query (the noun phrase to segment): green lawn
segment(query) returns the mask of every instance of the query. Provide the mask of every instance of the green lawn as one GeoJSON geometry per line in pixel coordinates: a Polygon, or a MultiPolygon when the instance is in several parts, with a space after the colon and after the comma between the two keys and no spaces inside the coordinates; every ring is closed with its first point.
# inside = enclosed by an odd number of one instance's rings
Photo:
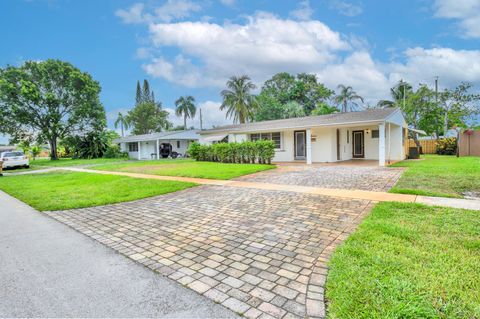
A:
{"type": "Polygon", "coordinates": [[[328,318],[480,318],[480,212],[445,208],[423,206],[418,204],[382,203],[375,207],[356,232],[352,235],[335,251],[330,263],[330,268],[326,288],[326,297],[329,303],[328,318]]]}
{"type": "Polygon", "coordinates": [[[462,193],[467,191],[480,193],[480,157],[461,157],[449,156],[425,155],[424,160],[412,161],[402,161],[391,166],[394,167],[407,167],[407,169],[395,186],[390,192],[398,193],[448,197],[463,197],[462,193]]]}
{"type": "Polygon", "coordinates": [[[199,162],[189,159],[177,159],[173,160],[166,160],[144,161],[132,162],[117,164],[109,164],[96,166],[92,169],[111,171],[129,172],[168,176],[177,176],[225,180],[257,172],[274,168],[274,165],[252,164],[235,164],[227,163],[205,162],[199,162]]]}
{"type": "Polygon", "coordinates": [[[96,206],[134,200],[177,191],[195,186],[195,184],[191,183],[142,179],[119,176],[84,173],[57,172],[59,173],[50,173],[0,177],[0,189],[37,209],[41,211],[50,210],[60,210],[96,206]]]}
{"type": "Polygon", "coordinates": [[[42,159],[30,160],[30,165],[35,167],[39,167],[43,168],[48,167],[54,167],[71,166],[101,164],[115,163],[127,161],[127,159],[117,159],[119,158],[114,159],[108,158],[86,159],[77,159],[63,158],[58,160],[42,159]]]}

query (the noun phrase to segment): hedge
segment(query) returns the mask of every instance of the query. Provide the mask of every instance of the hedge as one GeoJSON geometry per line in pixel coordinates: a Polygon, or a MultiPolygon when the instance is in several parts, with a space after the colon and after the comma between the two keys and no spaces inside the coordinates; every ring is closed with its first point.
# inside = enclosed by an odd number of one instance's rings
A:
{"type": "Polygon", "coordinates": [[[208,145],[201,144],[197,142],[190,144],[188,151],[188,155],[198,161],[210,161],[226,163],[249,163],[270,164],[275,154],[275,145],[273,141],[269,140],[259,140],[257,141],[249,141],[237,143],[220,143],[208,145]]]}
{"type": "Polygon", "coordinates": [[[453,137],[449,138],[445,138],[439,139],[436,143],[436,153],[440,155],[454,155],[456,154],[457,146],[457,139],[453,137]]]}

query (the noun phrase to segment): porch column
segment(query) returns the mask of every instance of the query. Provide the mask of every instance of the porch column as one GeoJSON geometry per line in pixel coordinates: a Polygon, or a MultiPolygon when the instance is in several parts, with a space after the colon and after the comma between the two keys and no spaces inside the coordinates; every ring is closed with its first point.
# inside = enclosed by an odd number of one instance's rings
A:
{"type": "Polygon", "coordinates": [[[381,166],[385,166],[385,123],[381,123],[380,125],[379,123],[379,165],[381,166]]]}
{"type": "Polygon", "coordinates": [[[308,164],[312,164],[312,157],[311,140],[311,131],[312,130],[308,129],[306,131],[306,163],[308,164]]]}
{"type": "Polygon", "coordinates": [[[159,141],[157,138],[156,143],[156,158],[158,161],[159,157],[159,141]]]}
{"type": "Polygon", "coordinates": [[[139,161],[141,158],[141,142],[137,142],[138,146],[138,150],[137,155],[139,161]]]}

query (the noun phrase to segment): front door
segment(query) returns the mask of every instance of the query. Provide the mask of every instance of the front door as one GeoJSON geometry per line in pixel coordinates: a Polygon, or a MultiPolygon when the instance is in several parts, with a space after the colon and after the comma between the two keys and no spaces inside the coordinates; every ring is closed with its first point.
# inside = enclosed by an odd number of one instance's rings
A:
{"type": "Polygon", "coordinates": [[[364,158],[364,131],[353,131],[352,133],[353,147],[353,158],[364,158]]]}
{"type": "Polygon", "coordinates": [[[295,147],[294,148],[295,152],[294,156],[296,160],[304,160],[306,157],[306,131],[295,131],[294,134],[295,147]]]}

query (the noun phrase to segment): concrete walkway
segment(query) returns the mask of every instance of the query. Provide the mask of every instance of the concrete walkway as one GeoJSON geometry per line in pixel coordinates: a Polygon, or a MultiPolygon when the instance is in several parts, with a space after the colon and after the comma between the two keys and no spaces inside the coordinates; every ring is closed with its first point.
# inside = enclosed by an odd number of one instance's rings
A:
{"type": "Polygon", "coordinates": [[[30,207],[0,191],[0,280],[0,317],[167,317],[172,318],[201,317],[237,317],[234,313],[202,296],[171,281],[130,260],[97,242],[42,214],[30,207]]]}
{"type": "Polygon", "coordinates": [[[155,175],[124,172],[106,171],[69,167],[63,167],[58,169],[79,172],[125,176],[138,178],[164,180],[190,182],[205,185],[213,185],[256,189],[285,191],[308,194],[321,195],[353,199],[367,200],[377,202],[392,201],[410,203],[419,203],[432,206],[436,206],[476,210],[480,210],[480,200],[471,200],[463,199],[434,197],[415,195],[359,190],[340,189],[280,184],[231,180],[217,180],[211,179],[155,175]]]}

